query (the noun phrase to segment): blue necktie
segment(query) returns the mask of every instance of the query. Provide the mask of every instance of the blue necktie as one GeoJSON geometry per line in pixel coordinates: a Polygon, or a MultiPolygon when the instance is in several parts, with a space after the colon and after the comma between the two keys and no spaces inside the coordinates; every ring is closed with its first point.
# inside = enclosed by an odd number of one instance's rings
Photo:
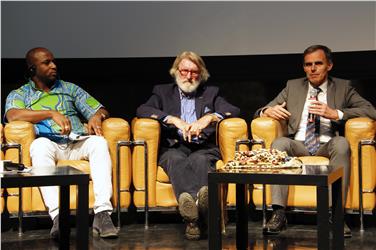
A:
{"type": "MultiPolygon", "coordinates": [[[[307,121],[307,124],[305,138],[304,144],[311,155],[314,155],[317,151],[320,146],[320,138],[319,140],[320,134],[320,117],[316,114],[315,117],[314,121],[309,122],[309,118],[307,121]]],[[[320,88],[316,88],[317,90],[317,95],[322,90],[320,88]]],[[[317,100],[317,96],[316,97],[315,99],[317,100]]]]}

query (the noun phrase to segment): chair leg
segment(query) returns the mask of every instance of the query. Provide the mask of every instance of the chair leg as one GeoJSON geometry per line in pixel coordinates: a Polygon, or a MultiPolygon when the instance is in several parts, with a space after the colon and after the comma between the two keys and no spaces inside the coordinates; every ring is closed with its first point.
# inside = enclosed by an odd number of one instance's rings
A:
{"type": "Polygon", "coordinates": [[[19,188],[19,193],[18,197],[19,201],[18,220],[19,221],[18,228],[18,235],[21,236],[23,235],[23,211],[22,198],[23,200],[22,193],[22,188],[19,188]]]}
{"type": "Polygon", "coordinates": [[[263,221],[263,229],[266,228],[266,186],[264,183],[262,186],[262,205],[263,221]]]}

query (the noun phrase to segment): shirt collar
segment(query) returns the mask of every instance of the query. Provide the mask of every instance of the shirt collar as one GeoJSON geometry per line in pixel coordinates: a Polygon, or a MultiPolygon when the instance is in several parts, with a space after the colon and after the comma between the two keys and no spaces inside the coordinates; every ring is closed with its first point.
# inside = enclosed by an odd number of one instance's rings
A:
{"type": "MultiPolygon", "coordinates": [[[[29,78],[29,83],[34,90],[37,91],[41,91],[38,87],[37,89],[35,82],[29,78]]],[[[57,79],[50,89],[53,90],[55,88],[59,87],[61,83],[60,84],[60,80],[57,79]]]]}
{"type": "MultiPolygon", "coordinates": [[[[328,80],[327,80],[319,86],[317,87],[321,89],[321,92],[325,93],[327,92],[328,84],[328,80]]],[[[310,90],[314,88],[311,84],[310,82],[308,92],[309,94],[310,90]]]]}
{"type": "Polygon", "coordinates": [[[195,97],[196,93],[196,91],[195,91],[191,93],[185,93],[179,88],[178,87],[180,98],[181,99],[185,98],[189,99],[193,99],[195,97]]]}

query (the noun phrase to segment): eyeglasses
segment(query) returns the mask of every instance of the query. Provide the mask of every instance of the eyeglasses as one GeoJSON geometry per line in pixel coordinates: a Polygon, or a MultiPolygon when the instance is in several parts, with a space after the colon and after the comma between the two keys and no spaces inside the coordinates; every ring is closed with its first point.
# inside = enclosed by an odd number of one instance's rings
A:
{"type": "Polygon", "coordinates": [[[195,71],[184,69],[179,69],[180,74],[183,76],[187,76],[189,72],[191,75],[191,77],[196,78],[199,76],[199,71],[195,71]]]}

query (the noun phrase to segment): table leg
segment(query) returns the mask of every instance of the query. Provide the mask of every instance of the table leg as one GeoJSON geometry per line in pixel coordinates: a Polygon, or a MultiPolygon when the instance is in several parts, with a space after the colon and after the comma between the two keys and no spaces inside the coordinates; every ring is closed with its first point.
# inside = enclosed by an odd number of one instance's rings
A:
{"type": "Polygon", "coordinates": [[[317,233],[318,237],[317,242],[318,240],[318,249],[322,250],[325,249],[329,249],[329,207],[328,186],[317,186],[317,219],[318,231],[317,233]]]}
{"type": "Polygon", "coordinates": [[[340,178],[332,184],[332,210],[333,232],[333,249],[340,249],[338,250],[344,249],[344,212],[342,194],[342,178],[340,178]]]}
{"type": "Polygon", "coordinates": [[[88,220],[89,222],[88,213],[89,208],[88,205],[89,204],[88,197],[88,184],[78,185],[78,199],[77,212],[76,219],[77,237],[76,241],[77,247],[77,249],[81,249],[84,250],[88,249],[88,235],[89,225],[88,220]]]}
{"type": "Polygon", "coordinates": [[[60,234],[59,245],[59,249],[69,249],[70,226],[69,219],[69,208],[70,186],[68,185],[66,186],[60,186],[60,192],[59,213],[59,230],[60,234]]]}
{"type": "Polygon", "coordinates": [[[236,239],[236,243],[237,249],[247,249],[248,241],[248,219],[247,198],[247,185],[243,184],[236,184],[236,239]]]}
{"type": "Polygon", "coordinates": [[[23,207],[22,203],[23,201],[22,192],[23,192],[22,188],[19,188],[19,194],[18,198],[19,202],[18,217],[19,224],[18,227],[18,235],[21,236],[23,235],[23,207]]]}
{"type": "Polygon", "coordinates": [[[221,216],[220,195],[218,187],[219,184],[212,180],[211,176],[209,175],[208,181],[209,209],[208,207],[209,217],[209,223],[208,227],[209,235],[209,242],[208,242],[210,250],[219,250],[222,248],[221,227],[220,220],[221,216]]]}

